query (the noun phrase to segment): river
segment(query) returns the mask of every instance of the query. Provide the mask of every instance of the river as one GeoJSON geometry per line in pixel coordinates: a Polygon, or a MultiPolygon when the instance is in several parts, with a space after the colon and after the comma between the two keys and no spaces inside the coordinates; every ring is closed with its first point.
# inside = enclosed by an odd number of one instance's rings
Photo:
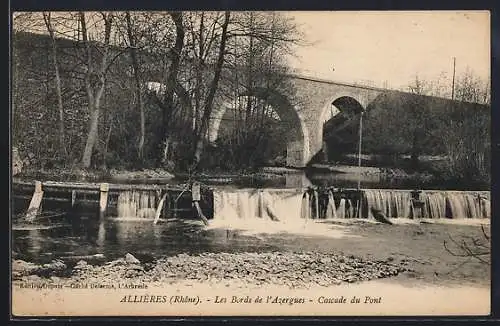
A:
{"type": "MultiPolygon", "coordinates": [[[[41,263],[57,258],[96,255],[103,255],[105,261],[121,257],[128,252],[132,252],[144,259],[152,259],[159,256],[168,256],[184,253],[194,254],[204,252],[235,252],[244,251],[257,252],[283,249],[283,244],[275,239],[242,234],[236,230],[227,227],[215,228],[206,228],[199,220],[187,219],[170,219],[153,226],[152,220],[138,219],[118,219],[114,216],[99,218],[95,211],[82,209],[71,215],[63,213],[49,221],[41,221],[33,225],[21,225],[16,218],[13,219],[12,248],[18,258],[41,263]]],[[[341,188],[357,188],[358,175],[350,173],[325,173],[285,170],[280,175],[271,172],[271,177],[265,175],[258,177],[254,176],[204,177],[203,182],[219,189],[232,188],[304,188],[312,185],[333,186],[341,188]]],[[[377,175],[368,174],[362,176],[361,188],[409,188],[407,184],[382,179],[377,175]]],[[[26,210],[28,204],[27,200],[16,200],[13,210],[16,215],[26,210]]],[[[163,180],[148,179],[132,181],[143,183],[156,183],[163,180]]],[[[310,237],[309,242],[314,243],[314,239],[310,237]]],[[[175,182],[182,182],[186,180],[180,179],[175,182]]],[[[429,185],[428,189],[434,188],[429,185]]]]}

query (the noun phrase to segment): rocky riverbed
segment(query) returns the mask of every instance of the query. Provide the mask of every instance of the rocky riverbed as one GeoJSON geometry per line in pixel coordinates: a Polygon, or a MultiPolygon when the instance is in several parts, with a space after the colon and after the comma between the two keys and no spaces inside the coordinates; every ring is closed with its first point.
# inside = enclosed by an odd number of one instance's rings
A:
{"type": "Polygon", "coordinates": [[[410,270],[406,267],[405,260],[395,264],[390,261],[372,261],[349,255],[309,252],[302,253],[284,252],[268,252],[266,253],[205,253],[197,255],[180,254],[175,256],[163,258],[150,262],[142,262],[129,253],[125,257],[98,265],[93,265],[84,260],[80,260],[72,267],[67,266],[61,261],[54,261],[50,264],[38,265],[19,260],[13,262],[13,281],[32,281],[63,284],[77,281],[82,282],[88,282],[113,283],[119,281],[127,280],[136,282],[173,283],[177,281],[189,280],[207,282],[217,282],[233,280],[255,285],[274,285],[287,286],[291,288],[307,288],[311,286],[327,286],[358,282],[391,277],[410,270]]]}

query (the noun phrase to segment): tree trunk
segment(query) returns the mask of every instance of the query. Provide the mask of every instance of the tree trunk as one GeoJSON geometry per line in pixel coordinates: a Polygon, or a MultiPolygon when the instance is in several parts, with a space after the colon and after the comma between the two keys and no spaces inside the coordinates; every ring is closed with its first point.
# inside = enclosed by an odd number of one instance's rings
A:
{"type": "Polygon", "coordinates": [[[55,70],[56,86],[58,102],[59,116],[59,133],[60,149],[63,154],[66,155],[65,138],[64,117],[64,113],[62,97],[61,86],[61,82],[58,65],[57,64],[57,59],[55,53],[56,51],[54,47],[54,60],[55,70]]]}
{"type": "Polygon", "coordinates": [[[200,114],[201,108],[200,110],[201,96],[201,88],[203,84],[202,76],[204,63],[203,61],[204,53],[203,35],[204,33],[204,12],[202,12],[200,18],[199,41],[199,45],[197,62],[195,94],[195,117],[194,132],[197,134],[200,123],[200,114]]]}
{"type": "Polygon", "coordinates": [[[181,54],[184,44],[184,39],[185,33],[183,23],[183,12],[169,12],[170,15],[176,26],[176,41],[174,47],[171,51],[172,55],[170,67],[167,77],[165,94],[162,107],[163,108],[162,123],[156,138],[155,150],[156,150],[157,165],[161,165],[163,157],[163,147],[168,138],[168,126],[170,125],[171,115],[173,108],[173,96],[176,88],[178,72],[180,64],[181,54]]]}
{"type": "MultiPolygon", "coordinates": [[[[250,30],[251,32],[249,38],[249,53],[247,71],[247,87],[250,92],[253,88],[253,82],[254,84],[253,78],[254,56],[254,39],[252,34],[253,30],[253,17],[254,19],[253,13],[250,13],[250,30]]],[[[246,127],[246,132],[250,131],[251,125],[252,107],[253,105],[251,96],[247,96],[247,101],[245,121],[246,127]]],[[[251,94],[251,92],[248,93],[251,94]]]]}
{"type": "Polygon", "coordinates": [[[57,47],[53,28],[51,22],[51,17],[50,13],[45,13],[44,11],[43,16],[45,24],[51,38],[51,47],[55,73],[56,91],[58,103],[59,121],[59,143],[60,153],[66,156],[65,136],[64,119],[64,111],[62,97],[62,90],[60,74],[58,65],[57,54],[57,47]]]}
{"type": "MultiPolygon", "coordinates": [[[[109,145],[109,144],[111,137],[113,126],[112,121],[109,126],[109,127],[105,143],[103,154],[104,158],[108,157],[107,156],[109,145]]],[[[106,160],[105,158],[103,163],[106,168],[107,168],[106,160]]]]}
{"type": "Polygon", "coordinates": [[[98,139],[98,125],[101,107],[101,100],[104,93],[106,80],[105,76],[107,68],[107,64],[112,22],[112,14],[107,15],[103,13],[105,27],[104,36],[104,50],[102,54],[102,58],[99,69],[93,69],[92,53],[88,39],[85,16],[84,12],[79,12],[82,29],[83,40],[87,49],[87,71],[85,79],[86,89],[90,114],[90,126],[83,155],[81,161],[83,168],[89,168],[91,163],[93,149],[98,139]]]}
{"type": "Polygon", "coordinates": [[[213,79],[210,85],[209,91],[205,102],[203,115],[200,130],[196,137],[195,148],[193,158],[192,170],[196,170],[200,161],[204,143],[204,136],[207,132],[212,111],[214,97],[217,89],[224,60],[225,50],[227,38],[228,37],[227,30],[230,18],[230,12],[226,10],[224,22],[222,26],[222,33],[218,56],[213,79]]]}
{"type": "Polygon", "coordinates": [[[140,136],[138,144],[138,157],[140,162],[144,161],[143,160],[143,151],[145,140],[145,119],[144,106],[141,89],[140,80],[140,75],[139,66],[137,58],[136,47],[136,42],[133,34],[131,21],[130,12],[126,12],[127,33],[129,41],[130,47],[130,54],[132,61],[132,65],[134,77],[137,102],[138,107],[140,112],[140,136]]]}
{"type": "Polygon", "coordinates": [[[95,144],[98,138],[98,125],[100,113],[99,109],[94,108],[91,113],[90,120],[90,126],[83,155],[82,160],[82,164],[84,168],[89,168],[91,163],[92,153],[95,144]]]}

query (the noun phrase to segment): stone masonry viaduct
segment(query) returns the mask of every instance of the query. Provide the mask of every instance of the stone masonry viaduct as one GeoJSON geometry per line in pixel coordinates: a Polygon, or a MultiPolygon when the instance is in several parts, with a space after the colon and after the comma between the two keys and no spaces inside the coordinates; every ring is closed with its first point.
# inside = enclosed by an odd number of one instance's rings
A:
{"type": "MultiPolygon", "coordinates": [[[[323,148],[323,124],[337,113],[347,106],[351,109],[357,109],[353,105],[364,109],[381,94],[389,90],[379,88],[341,83],[296,75],[292,75],[293,80],[296,90],[296,97],[293,103],[288,99],[278,94],[267,94],[266,99],[273,107],[280,117],[281,121],[286,121],[290,129],[287,141],[287,153],[286,164],[290,167],[305,167],[313,156],[323,148]],[[332,112],[332,104],[337,110],[332,112]]],[[[219,127],[226,108],[216,110],[212,118],[208,137],[211,142],[217,139],[219,127]]],[[[259,97],[260,93],[256,91],[253,96],[259,97]]]]}

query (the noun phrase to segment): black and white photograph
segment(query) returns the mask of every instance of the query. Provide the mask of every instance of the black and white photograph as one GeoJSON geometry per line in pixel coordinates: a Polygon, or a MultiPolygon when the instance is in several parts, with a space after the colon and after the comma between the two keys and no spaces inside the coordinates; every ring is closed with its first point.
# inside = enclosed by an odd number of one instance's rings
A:
{"type": "Polygon", "coordinates": [[[88,11],[14,11],[11,17],[10,60],[11,134],[10,256],[11,317],[80,316],[487,316],[491,309],[491,96],[490,11],[199,11],[138,10],[88,11]]]}

